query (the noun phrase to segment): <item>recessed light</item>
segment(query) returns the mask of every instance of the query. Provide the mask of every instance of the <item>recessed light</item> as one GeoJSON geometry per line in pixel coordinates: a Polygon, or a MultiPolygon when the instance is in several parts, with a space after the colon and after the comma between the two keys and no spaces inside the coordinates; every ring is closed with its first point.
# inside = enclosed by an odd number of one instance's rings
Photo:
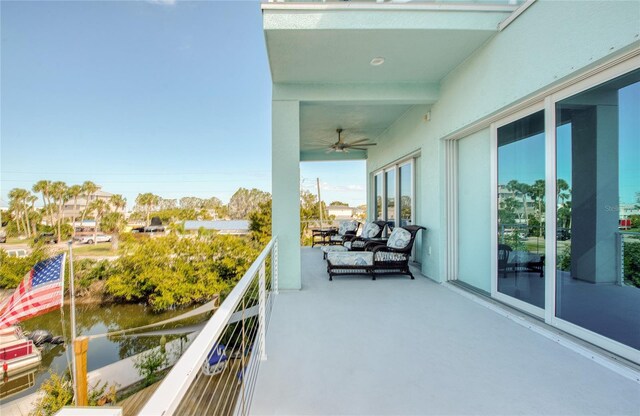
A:
{"type": "Polygon", "coordinates": [[[385,61],[385,58],[383,57],[375,57],[370,61],[370,65],[374,66],[378,66],[382,65],[385,61]]]}

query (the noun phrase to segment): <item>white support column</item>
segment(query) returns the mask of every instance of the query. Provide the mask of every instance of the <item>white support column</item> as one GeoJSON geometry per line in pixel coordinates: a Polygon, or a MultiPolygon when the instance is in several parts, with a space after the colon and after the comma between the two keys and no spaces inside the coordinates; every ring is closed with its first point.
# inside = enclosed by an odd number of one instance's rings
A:
{"type": "Polygon", "coordinates": [[[299,102],[294,100],[290,101],[273,100],[272,105],[272,227],[272,235],[278,236],[278,289],[301,289],[300,225],[300,137],[299,102]]]}
{"type": "Polygon", "coordinates": [[[267,360],[266,347],[266,277],[266,266],[263,260],[259,272],[259,340],[261,348],[261,354],[260,359],[263,361],[267,360]]]}

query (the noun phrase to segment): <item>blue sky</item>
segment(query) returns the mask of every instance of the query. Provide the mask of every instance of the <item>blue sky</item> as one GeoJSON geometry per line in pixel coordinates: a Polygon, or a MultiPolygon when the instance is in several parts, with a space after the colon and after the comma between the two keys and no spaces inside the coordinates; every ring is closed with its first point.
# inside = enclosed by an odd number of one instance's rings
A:
{"type": "MultiPolygon", "coordinates": [[[[8,191],[15,187],[30,188],[39,179],[60,180],[72,185],[89,179],[102,186],[105,191],[124,194],[131,208],[138,192],[153,192],[165,198],[217,196],[226,202],[238,187],[253,187],[271,191],[271,83],[263,36],[259,3],[251,1],[202,2],[160,1],[52,2],[2,1],[1,120],[0,164],[2,205],[6,204],[8,191]]],[[[363,162],[344,164],[306,163],[301,165],[302,186],[308,187],[309,178],[320,177],[323,184],[323,199],[329,201],[337,199],[353,204],[365,203],[365,172],[363,162]]]]}

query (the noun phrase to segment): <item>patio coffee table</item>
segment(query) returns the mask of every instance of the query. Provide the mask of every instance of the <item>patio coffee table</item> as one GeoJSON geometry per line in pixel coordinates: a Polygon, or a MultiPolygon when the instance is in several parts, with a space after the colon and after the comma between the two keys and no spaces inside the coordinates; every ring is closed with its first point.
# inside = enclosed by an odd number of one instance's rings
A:
{"type": "Polygon", "coordinates": [[[312,229],[312,248],[316,245],[326,245],[330,243],[330,237],[335,234],[339,231],[334,226],[329,228],[324,228],[312,229]]]}

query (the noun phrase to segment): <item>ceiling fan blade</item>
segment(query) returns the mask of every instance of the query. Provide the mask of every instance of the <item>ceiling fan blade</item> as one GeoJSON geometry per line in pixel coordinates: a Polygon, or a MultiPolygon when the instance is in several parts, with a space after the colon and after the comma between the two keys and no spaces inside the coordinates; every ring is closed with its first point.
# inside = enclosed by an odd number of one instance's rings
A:
{"type": "Polygon", "coordinates": [[[353,145],[354,144],[364,143],[362,142],[369,141],[369,139],[367,138],[362,138],[364,139],[360,139],[350,143],[353,145]]]}
{"type": "Polygon", "coordinates": [[[357,150],[361,150],[365,151],[369,149],[364,148],[354,147],[349,147],[349,149],[357,150]]]}
{"type": "MultiPolygon", "coordinates": [[[[373,146],[378,145],[375,143],[363,143],[359,144],[355,144],[357,146],[373,146]]],[[[349,146],[354,146],[354,142],[350,144],[346,144],[349,146]]]]}

